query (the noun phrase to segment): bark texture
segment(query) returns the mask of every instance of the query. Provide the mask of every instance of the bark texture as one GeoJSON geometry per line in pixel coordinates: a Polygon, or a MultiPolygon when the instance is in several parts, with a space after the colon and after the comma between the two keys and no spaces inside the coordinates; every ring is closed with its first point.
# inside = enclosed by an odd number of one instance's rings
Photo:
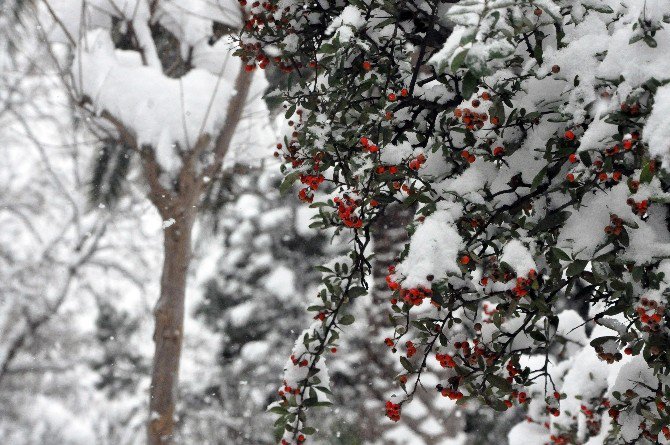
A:
{"type": "Polygon", "coordinates": [[[150,417],[148,429],[148,442],[152,445],[160,445],[170,443],[174,434],[176,397],[179,367],[182,346],[185,294],[187,275],[191,257],[191,234],[196,212],[195,208],[183,209],[183,216],[172,225],[164,230],[164,258],[161,282],[161,294],[154,310],[155,328],[153,339],[155,343],[155,350],[150,391],[150,417]]]}
{"type": "Polygon", "coordinates": [[[149,445],[167,445],[174,442],[175,428],[175,410],[177,397],[179,368],[182,345],[186,282],[192,251],[191,236],[201,197],[210,181],[205,179],[218,175],[238,124],[242,117],[253,75],[245,72],[243,64],[236,80],[236,95],[231,99],[226,120],[214,143],[209,136],[203,136],[196,144],[185,159],[174,191],[168,191],[159,183],[160,167],[151,150],[143,150],[143,167],[150,186],[149,196],[164,220],[173,223],[164,229],[164,256],[160,295],[154,311],[155,323],[154,339],[155,349],[150,390],[150,416],[147,427],[147,441],[149,445]],[[198,160],[207,149],[211,150],[213,146],[213,161],[200,171],[198,160]]]}

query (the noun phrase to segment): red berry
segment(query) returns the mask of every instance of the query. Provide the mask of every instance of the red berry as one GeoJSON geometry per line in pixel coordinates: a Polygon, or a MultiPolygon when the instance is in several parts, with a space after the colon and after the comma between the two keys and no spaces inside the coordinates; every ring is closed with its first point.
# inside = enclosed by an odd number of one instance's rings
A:
{"type": "Polygon", "coordinates": [[[388,94],[388,99],[391,101],[395,101],[397,98],[396,94],[392,93],[388,94]]]}
{"type": "Polygon", "coordinates": [[[402,97],[404,97],[408,96],[409,93],[407,88],[402,88],[400,93],[402,97]]]}
{"type": "Polygon", "coordinates": [[[566,175],[566,180],[569,182],[574,182],[575,178],[574,174],[570,173],[566,175]]]}
{"type": "Polygon", "coordinates": [[[570,154],[569,157],[569,162],[574,164],[578,162],[578,159],[576,155],[574,154],[570,154]]]}
{"type": "Polygon", "coordinates": [[[573,131],[569,130],[567,130],[564,135],[566,139],[571,141],[575,139],[575,135],[573,131]]]}
{"type": "Polygon", "coordinates": [[[469,256],[465,255],[463,256],[462,256],[460,260],[462,264],[466,265],[469,264],[470,260],[471,260],[469,256]]]}
{"type": "Polygon", "coordinates": [[[362,66],[365,71],[370,71],[372,66],[371,67],[371,63],[368,61],[364,61],[362,65],[362,66]]]}

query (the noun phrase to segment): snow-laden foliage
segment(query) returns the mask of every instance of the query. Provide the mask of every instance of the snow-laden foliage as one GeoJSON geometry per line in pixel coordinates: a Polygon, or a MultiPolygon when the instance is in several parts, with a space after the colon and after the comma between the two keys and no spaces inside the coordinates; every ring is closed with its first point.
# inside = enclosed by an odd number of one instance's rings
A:
{"type": "Polygon", "coordinates": [[[510,443],[665,443],[669,441],[670,364],[667,295],[670,284],[670,237],[667,226],[667,188],[670,60],[670,6],[662,0],[516,0],[307,2],[284,0],[252,4],[245,42],[247,64],[275,62],[289,77],[283,97],[294,127],[278,149],[285,161],[286,185],[299,179],[304,185],[298,196],[319,210],[314,227],[337,228],[351,237],[351,254],[322,266],[323,285],[312,308],[319,319],[300,336],[287,367],[280,398],[270,409],[279,415],[277,437],[283,443],[303,443],[314,431],[305,415],[310,407],[326,404],[329,393],[323,356],[353,320],[349,302],[368,293],[370,227],[392,202],[416,209],[410,242],[396,265],[389,270],[389,313],[397,327],[386,341],[391,353],[398,354],[405,370],[398,378],[397,396],[387,401],[386,414],[393,421],[401,421],[403,409],[420,390],[424,373],[434,370],[441,379],[434,390],[462,405],[488,405],[501,412],[520,405],[528,418],[510,432],[510,443]]]}
{"type": "Polygon", "coordinates": [[[227,422],[221,422],[219,433],[232,443],[272,443],[272,416],[263,411],[276,394],[276,378],[293,343],[293,335],[301,329],[307,318],[305,311],[305,295],[312,292],[320,276],[312,267],[324,260],[324,250],[333,252],[326,235],[309,227],[312,210],[299,206],[291,194],[281,196],[277,188],[282,178],[276,161],[268,165],[234,173],[215,194],[222,200],[211,205],[220,208],[215,216],[218,222],[216,242],[223,242],[216,259],[216,267],[208,274],[204,289],[204,298],[195,311],[217,335],[218,346],[215,351],[218,365],[217,377],[211,384],[217,394],[214,405],[229,414],[227,422]]]}
{"type": "MultiPolygon", "coordinates": [[[[83,106],[103,118],[107,126],[121,127],[130,133],[138,146],[149,150],[160,166],[159,179],[167,189],[175,181],[184,161],[194,152],[199,157],[197,171],[201,172],[217,162],[213,141],[225,125],[230,100],[236,92],[234,84],[243,65],[232,53],[238,48],[232,32],[241,26],[243,8],[229,0],[210,1],[192,0],[187,2],[171,1],[152,2],[144,0],[97,0],[91,1],[51,0],[43,12],[43,21],[48,25],[47,36],[51,42],[71,45],[74,56],[68,69],[71,76],[73,93],[83,106]]],[[[232,144],[238,151],[259,146],[270,146],[272,131],[249,131],[254,125],[258,128],[266,124],[267,108],[261,97],[267,85],[263,72],[254,73],[245,107],[245,122],[237,132],[232,144]]]]}

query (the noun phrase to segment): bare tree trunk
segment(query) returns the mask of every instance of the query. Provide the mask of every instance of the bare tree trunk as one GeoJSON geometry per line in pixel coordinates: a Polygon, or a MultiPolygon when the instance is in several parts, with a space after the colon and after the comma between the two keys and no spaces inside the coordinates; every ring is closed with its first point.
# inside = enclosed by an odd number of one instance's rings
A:
{"type": "Polygon", "coordinates": [[[207,147],[211,139],[207,136],[201,138],[186,158],[179,174],[177,194],[171,194],[162,187],[159,180],[160,170],[152,151],[143,151],[143,164],[150,187],[150,198],[165,221],[173,223],[164,229],[164,258],[161,282],[161,293],[154,312],[155,320],[154,342],[155,350],[150,391],[150,415],[147,431],[149,445],[166,445],[173,442],[175,423],[175,407],[180,357],[182,344],[186,280],[191,257],[191,237],[193,225],[197,215],[200,197],[207,186],[204,177],[214,177],[220,170],[246,103],[252,79],[242,63],[235,85],[236,93],[230,102],[226,120],[214,144],[214,161],[198,175],[196,165],[198,157],[207,147]]]}
{"type": "Polygon", "coordinates": [[[165,213],[175,219],[174,223],[164,229],[164,256],[160,295],[154,311],[155,321],[155,329],[154,334],[155,350],[150,391],[150,418],[148,426],[148,444],[153,445],[163,445],[172,443],[175,423],[175,406],[180,358],[182,346],[186,280],[191,257],[191,234],[197,210],[194,203],[184,200],[188,203],[165,213]]]}

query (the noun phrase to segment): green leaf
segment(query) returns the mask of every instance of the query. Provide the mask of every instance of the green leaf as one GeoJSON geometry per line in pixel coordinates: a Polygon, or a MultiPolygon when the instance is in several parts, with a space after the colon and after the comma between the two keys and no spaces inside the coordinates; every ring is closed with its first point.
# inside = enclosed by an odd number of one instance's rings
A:
{"type": "Polygon", "coordinates": [[[650,183],[654,176],[654,174],[650,168],[650,164],[648,160],[644,165],[640,174],[640,182],[645,183],[650,183]]]}
{"type": "Polygon", "coordinates": [[[469,99],[474,93],[478,87],[479,80],[472,72],[468,71],[463,77],[461,91],[463,99],[469,99]]]}
{"type": "Polygon", "coordinates": [[[347,296],[348,296],[353,299],[367,294],[367,290],[365,288],[358,286],[349,289],[348,293],[347,291],[347,296]]]}
{"type": "Polygon", "coordinates": [[[568,267],[566,271],[567,276],[569,277],[573,276],[578,275],[582,272],[583,272],[588,262],[584,260],[576,260],[575,262],[571,263],[568,267]]]}
{"type": "Polygon", "coordinates": [[[409,372],[414,372],[414,369],[411,363],[408,359],[404,357],[400,357],[400,362],[403,367],[404,368],[409,372]]]}
{"type": "Polygon", "coordinates": [[[532,182],[531,188],[531,192],[532,191],[536,190],[538,186],[539,186],[546,175],[547,169],[546,165],[545,167],[540,170],[534,178],[532,182]]]}
{"type": "Polygon", "coordinates": [[[552,247],[551,250],[552,254],[558,259],[564,261],[570,261],[570,256],[561,249],[556,247],[552,247]]]}
{"type": "Polygon", "coordinates": [[[451,70],[452,72],[456,72],[462,65],[467,55],[469,50],[465,49],[456,55],[452,60],[451,66],[451,70]]]}
{"type": "Polygon", "coordinates": [[[316,429],[312,427],[302,427],[301,432],[306,435],[312,435],[316,433],[316,429]]]}
{"type": "Polygon", "coordinates": [[[490,374],[487,376],[487,380],[493,385],[505,391],[511,391],[512,388],[510,383],[504,378],[496,374],[490,374]]]}
{"type": "Polygon", "coordinates": [[[568,218],[572,214],[568,211],[562,211],[558,212],[554,212],[548,213],[546,217],[539,221],[538,223],[530,232],[531,235],[546,232],[550,230],[563,224],[568,218]]]}
{"type": "Polygon", "coordinates": [[[489,404],[496,411],[505,411],[508,409],[504,402],[502,400],[494,399],[496,400],[491,400],[489,404]]]}
{"type": "Polygon", "coordinates": [[[285,195],[292,187],[294,182],[299,178],[300,174],[300,172],[293,172],[286,175],[286,176],[282,182],[279,187],[279,190],[281,195],[285,195]]]}
{"type": "Polygon", "coordinates": [[[338,322],[342,325],[350,325],[355,321],[355,317],[353,315],[349,314],[346,314],[341,317],[340,318],[338,322]]]}

